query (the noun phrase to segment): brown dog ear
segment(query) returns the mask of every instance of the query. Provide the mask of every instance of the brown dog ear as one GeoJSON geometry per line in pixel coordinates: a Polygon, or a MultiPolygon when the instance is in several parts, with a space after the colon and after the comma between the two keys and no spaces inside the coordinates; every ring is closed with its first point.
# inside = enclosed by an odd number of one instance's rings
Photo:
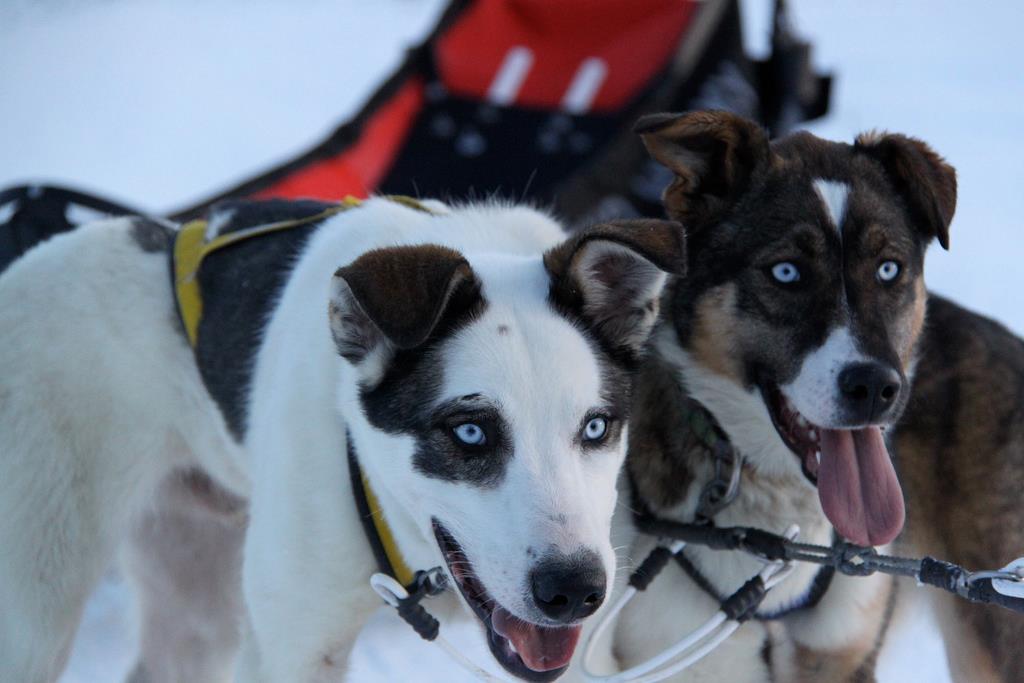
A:
{"type": "Polygon", "coordinates": [[[642,350],[657,319],[660,296],[667,274],[684,275],[686,266],[685,237],[682,226],[677,222],[647,219],[614,221],[585,228],[545,254],[544,263],[551,277],[550,297],[556,305],[581,319],[610,348],[634,356],[642,350]]]}
{"type": "Polygon", "coordinates": [[[879,162],[896,190],[907,204],[912,219],[927,236],[936,238],[944,249],[949,249],[949,227],[956,208],[957,183],[955,169],[923,141],[899,134],[872,133],[861,134],[855,141],[855,149],[866,154],[879,162]]]}
{"type": "Polygon", "coordinates": [[[655,114],[642,117],[634,126],[652,157],[672,171],[676,177],[662,195],[669,217],[682,221],[688,230],[697,230],[714,221],[727,206],[746,189],[755,170],[770,161],[769,139],[764,130],[755,122],[725,111],[699,111],[686,114],[655,114]]]}
{"type": "Polygon", "coordinates": [[[337,270],[333,278],[329,314],[332,334],[341,356],[354,363],[359,363],[376,349],[414,349],[426,341],[445,315],[467,310],[481,299],[479,284],[469,264],[461,254],[451,249],[433,245],[418,245],[379,249],[367,252],[350,264],[337,270]]]}

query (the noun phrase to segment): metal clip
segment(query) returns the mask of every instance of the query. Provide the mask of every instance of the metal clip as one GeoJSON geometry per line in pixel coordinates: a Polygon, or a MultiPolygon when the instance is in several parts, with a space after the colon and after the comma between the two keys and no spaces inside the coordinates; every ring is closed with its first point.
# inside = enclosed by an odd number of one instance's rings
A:
{"type": "Polygon", "coordinates": [[[984,571],[972,572],[967,578],[967,583],[972,583],[978,580],[991,579],[991,584],[994,590],[1003,595],[1016,598],[1024,598],[1024,558],[1018,558],[1000,570],[994,571],[984,571]]]}
{"type": "Polygon", "coordinates": [[[741,459],[726,439],[720,439],[715,442],[714,453],[714,476],[701,491],[699,502],[694,516],[698,522],[710,523],[716,514],[733,502],[738,493],[742,466],[741,459]],[[724,471],[728,466],[728,473],[724,471]]]}
{"type": "Polygon", "coordinates": [[[875,573],[877,569],[875,561],[879,554],[873,547],[863,547],[844,544],[838,547],[840,551],[838,561],[837,568],[841,573],[851,576],[867,576],[875,573]]]}

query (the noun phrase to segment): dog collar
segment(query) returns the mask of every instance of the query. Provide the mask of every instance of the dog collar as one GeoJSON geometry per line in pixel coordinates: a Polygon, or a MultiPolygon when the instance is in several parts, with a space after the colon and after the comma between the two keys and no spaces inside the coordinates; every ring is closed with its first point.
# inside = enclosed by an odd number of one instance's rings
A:
{"type": "Polygon", "coordinates": [[[366,537],[371,547],[380,571],[385,574],[394,578],[405,587],[413,583],[415,575],[403,558],[390,528],[382,512],[377,498],[359,464],[351,435],[347,433],[347,456],[352,490],[360,520],[366,537]]]}
{"type": "Polygon", "coordinates": [[[690,431],[706,449],[713,460],[714,476],[702,489],[695,514],[695,520],[702,524],[713,524],[714,516],[733,502],[739,491],[743,462],[742,458],[708,409],[693,398],[688,397],[683,405],[684,418],[690,431]]]}
{"type": "MultiPolygon", "coordinates": [[[[687,396],[683,406],[683,418],[687,427],[707,451],[714,463],[714,476],[701,492],[695,516],[695,525],[714,527],[714,516],[729,505],[739,493],[740,477],[743,465],[741,456],[736,450],[709,410],[697,400],[687,396]]],[[[808,590],[792,603],[782,608],[768,612],[759,612],[752,608],[750,616],[758,620],[776,620],[798,611],[811,608],[818,604],[830,586],[835,574],[835,567],[822,566],[813,578],[808,590]]],[[[685,556],[684,550],[673,553],[676,562],[701,590],[720,603],[728,599],[718,593],[708,578],[685,556]]],[[[629,476],[631,491],[637,516],[642,518],[657,519],[654,514],[641,499],[633,478],[629,476]]]]}

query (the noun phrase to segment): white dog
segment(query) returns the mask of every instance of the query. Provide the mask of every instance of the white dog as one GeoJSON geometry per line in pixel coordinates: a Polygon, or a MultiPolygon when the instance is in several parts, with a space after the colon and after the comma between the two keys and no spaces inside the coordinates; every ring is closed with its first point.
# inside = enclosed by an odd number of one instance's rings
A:
{"type": "Polygon", "coordinates": [[[442,565],[469,609],[481,619],[495,658],[512,673],[531,680],[555,679],[569,662],[584,618],[599,607],[615,571],[609,529],[623,455],[632,371],[654,320],[665,273],[683,267],[683,234],[677,223],[650,221],[599,225],[567,238],[555,221],[531,209],[488,205],[457,208],[376,198],[352,209],[307,203],[240,204],[180,233],[150,220],[120,219],[91,225],[53,239],[20,258],[0,279],[0,680],[33,683],[56,680],[64,665],[84,602],[124,539],[140,593],[143,631],[135,681],[245,681],[339,680],[354,638],[379,601],[367,584],[378,563],[357,509],[348,457],[354,459],[403,564],[415,570],[442,565]],[[256,225],[263,236],[210,251],[190,272],[188,256],[256,225]]]}

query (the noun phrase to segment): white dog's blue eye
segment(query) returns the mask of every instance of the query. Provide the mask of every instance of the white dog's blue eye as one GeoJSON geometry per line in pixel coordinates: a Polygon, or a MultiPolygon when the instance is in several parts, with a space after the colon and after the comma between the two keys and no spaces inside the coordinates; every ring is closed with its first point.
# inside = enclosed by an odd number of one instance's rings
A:
{"type": "Polygon", "coordinates": [[[778,282],[786,284],[794,283],[800,279],[800,273],[798,268],[791,262],[781,262],[774,265],[771,270],[772,275],[778,282]]]}
{"type": "Polygon", "coordinates": [[[486,440],[486,436],[484,430],[480,425],[473,423],[464,423],[455,427],[453,431],[457,439],[464,444],[472,446],[479,446],[485,444],[486,440]]]}
{"type": "Polygon", "coordinates": [[[890,282],[896,279],[900,272],[900,265],[895,261],[890,260],[882,263],[877,270],[877,276],[880,281],[886,282],[890,282]]]}
{"type": "Polygon", "coordinates": [[[602,439],[607,432],[607,420],[603,417],[594,417],[588,421],[584,428],[584,438],[589,441],[596,441],[602,439]]]}

